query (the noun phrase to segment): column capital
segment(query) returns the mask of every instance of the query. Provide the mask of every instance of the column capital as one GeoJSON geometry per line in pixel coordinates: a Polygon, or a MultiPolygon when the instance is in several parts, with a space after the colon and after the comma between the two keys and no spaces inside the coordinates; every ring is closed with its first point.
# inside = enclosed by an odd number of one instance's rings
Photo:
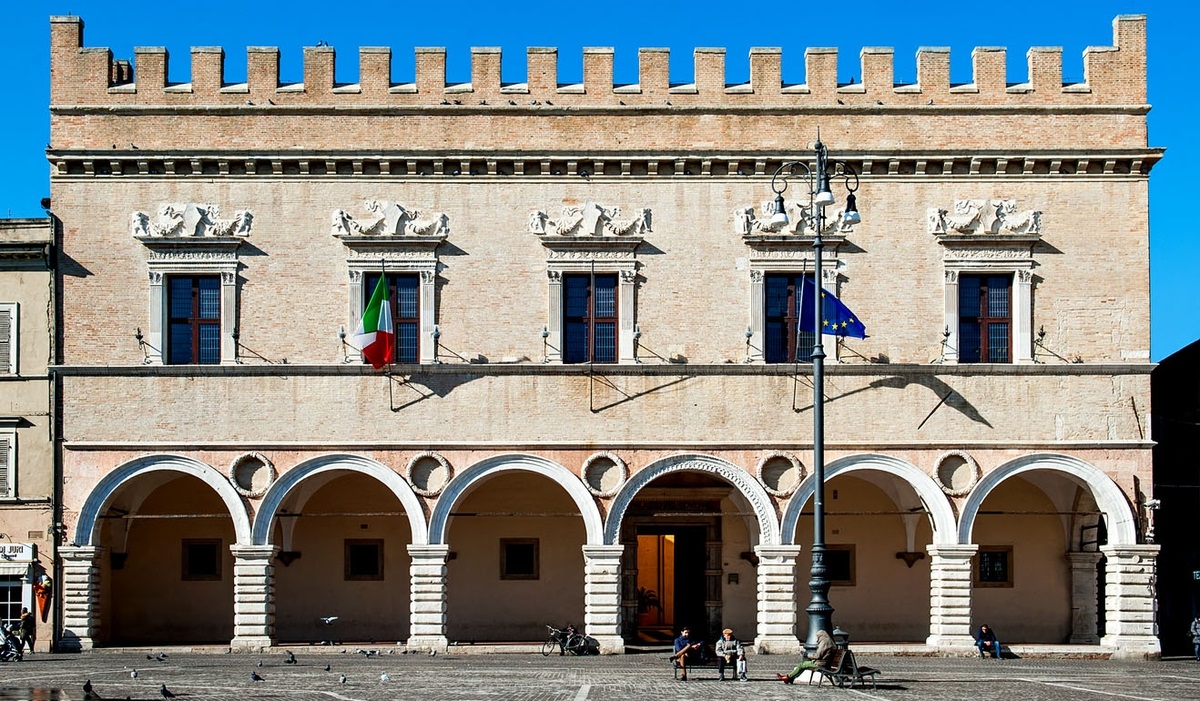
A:
{"type": "Polygon", "coordinates": [[[281,548],[277,545],[251,545],[231,544],[229,547],[230,551],[235,558],[241,560],[268,560],[276,555],[281,548]]]}
{"type": "Polygon", "coordinates": [[[622,556],[626,546],[617,544],[619,545],[586,545],[582,546],[582,550],[583,554],[586,559],[601,559],[618,558],[622,556]]]}
{"type": "Polygon", "coordinates": [[[1123,545],[1110,545],[1102,546],[1098,549],[1107,557],[1126,558],[1156,558],[1162,547],[1156,544],[1125,544],[1123,545]]]}
{"type": "Polygon", "coordinates": [[[926,548],[932,557],[953,558],[957,558],[966,559],[974,556],[980,547],[976,544],[942,544],[932,543],[926,548]]]}
{"type": "Polygon", "coordinates": [[[57,551],[62,560],[78,561],[76,562],[94,560],[104,554],[106,548],[99,546],[60,546],[57,551]]]}
{"type": "Polygon", "coordinates": [[[755,554],[762,558],[797,558],[803,551],[803,545],[758,545],[753,548],[755,554]]]}
{"type": "Polygon", "coordinates": [[[450,552],[450,546],[447,544],[422,545],[415,544],[411,544],[407,546],[407,551],[413,558],[434,559],[438,558],[445,560],[448,556],[450,552]]]}

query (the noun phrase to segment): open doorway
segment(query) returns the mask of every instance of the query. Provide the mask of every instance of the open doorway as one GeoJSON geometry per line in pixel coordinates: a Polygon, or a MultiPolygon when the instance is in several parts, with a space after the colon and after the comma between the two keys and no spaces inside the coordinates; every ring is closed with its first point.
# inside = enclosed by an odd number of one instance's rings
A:
{"type": "Polygon", "coordinates": [[[644,640],[656,642],[673,639],[676,632],[684,626],[690,626],[696,635],[706,635],[707,617],[705,602],[706,590],[706,528],[702,526],[676,527],[643,526],[637,529],[638,627],[644,640]]]}

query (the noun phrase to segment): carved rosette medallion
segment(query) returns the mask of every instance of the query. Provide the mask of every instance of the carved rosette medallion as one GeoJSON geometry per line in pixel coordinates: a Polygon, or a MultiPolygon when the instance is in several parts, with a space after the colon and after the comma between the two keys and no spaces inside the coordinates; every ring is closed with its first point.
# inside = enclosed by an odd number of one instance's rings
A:
{"type": "Polygon", "coordinates": [[[432,452],[423,452],[414,456],[409,462],[406,469],[406,479],[415,492],[423,496],[431,497],[438,496],[453,476],[453,470],[449,462],[442,455],[432,452]]]}
{"type": "Polygon", "coordinates": [[[806,474],[803,464],[793,455],[785,452],[774,452],[766,455],[760,460],[756,468],[756,475],[768,493],[778,497],[786,497],[791,495],[800,484],[806,474]]]}
{"type": "Polygon", "coordinates": [[[600,452],[591,456],[584,462],[581,473],[582,480],[589,492],[596,496],[603,497],[613,496],[624,483],[628,476],[628,468],[625,462],[618,456],[609,452],[600,452]]]}
{"type": "Polygon", "coordinates": [[[977,483],[981,476],[981,469],[975,460],[966,452],[954,450],[943,453],[937,460],[933,474],[935,480],[944,493],[950,496],[958,497],[965,496],[977,483]]]}
{"type": "Polygon", "coordinates": [[[256,498],[261,497],[267,490],[276,478],[276,471],[272,462],[262,454],[258,452],[249,452],[236,457],[232,462],[229,469],[229,476],[232,484],[237,492],[245,497],[256,498]]]}

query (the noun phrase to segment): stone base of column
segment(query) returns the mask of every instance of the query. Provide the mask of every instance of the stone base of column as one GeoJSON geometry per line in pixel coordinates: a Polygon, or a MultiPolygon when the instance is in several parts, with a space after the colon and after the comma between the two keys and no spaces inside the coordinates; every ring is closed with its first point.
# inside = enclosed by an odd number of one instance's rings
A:
{"type": "Polygon", "coordinates": [[[406,643],[406,648],[410,651],[416,650],[425,651],[445,652],[449,644],[448,638],[444,636],[436,636],[417,635],[410,636],[406,643]]]}
{"type": "Polygon", "coordinates": [[[926,641],[927,646],[935,648],[940,652],[946,652],[952,654],[956,654],[960,649],[977,655],[978,651],[975,645],[975,639],[969,635],[957,635],[941,634],[929,636],[926,641]]]}
{"type": "Polygon", "coordinates": [[[1161,648],[1159,638],[1151,636],[1107,635],[1100,640],[1101,646],[1115,649],[1110,659],[1121,660],[1156,660],[1161,659],[1161,648]]]}
{"type": "Polygon", "coordinates": [[[1100,644],[1100,637],[1097,635],[1072,635],[1068,642],[1073,645],[1096,645],[1100,644]]]}
{"type": "Polygon", "coordinates": [[[767,655],[798,655],[803,648],[803,643],[793,635],[789,636],[777,635],[772,636],[760,635],[755,638],[754,647],[756,654],[767,655]]]}
{"type": "Polygon", "coordinates": [[[609,636],[591,636],[599,642],[599,650],[601,655],[616,654],[624,654],[625,650],[625,644],[624,639],[620,636],[615,635],[609,636]]]}
{"type": "Polygon", "coordinates": [[[58,652],[68,653],[88,651],[92,650],[94,647],[93,639],[89,636],[82,637],[75,635],[70,629],[66,629],[60,638],[55,649],[58,652]]]}
{"type": "Polygon", "coordinates": [[[269,650],[273,645],[273,640],[268,636],[237,636],[231,640],[230,646],[233,652],[263,652],[269,650]]]}

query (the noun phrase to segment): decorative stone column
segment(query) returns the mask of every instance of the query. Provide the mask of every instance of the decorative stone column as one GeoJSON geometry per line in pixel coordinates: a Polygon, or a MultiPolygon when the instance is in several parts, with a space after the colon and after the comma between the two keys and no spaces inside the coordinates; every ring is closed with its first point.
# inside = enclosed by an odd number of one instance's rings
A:
{"type": "Polygon", "coordinates": [[[231,648],[246,650],[261,650],[274,645],[275,619],[274,588],[275,583],[272,559],[280,548],[274,545],[234,545],[229,546],[235,559],[234,566],[234,637],[231,642],[231,648]]]}
{"type": "Polygon", "coordinates": [[[803,546],[796,545],[760,546],[754,548],[759,561],[757,567],[757,632],[755,640],[755,651],[760,654],[797,654],[802,648],[802,643],[796,634],[797,611],[799,607],[796,590],[796,563],[803,546]]]}
{"type": "Polygon", "coordinates": [[[76,651],[91,650],[94,646],[94,636],[100,625],[99,596],[100,579],[98,562],[105,552],[105,548],[89,546],[62,546],[57,549],[62,561],[61,603],[63,619],[63,628],[58,651],[76,651]]]}
{"type": "Polygon", "coordinates": [[[1100,642],[1097,624],[1098,603],[1097,566],[1101,557],[1100,552],[1068,552],[1067,557],[1070,565],[1072,601],[1072,624],[1069,644],[1089,644],[1094,645],[1100,642]]]}
{"type": "Polygon", "coordinates": [[[449,545],[409,545],[407,549],[411,558],[410,595],[410,633],[407,642],[408,649],[437,650],[444,651],[448,645],[446,629],[447,596],[446,592],[447,560],[450,550],[449,545]]]}
{"type": "Polygon", "coordinates": [[[972,559],[978,549],[977,545],[955,545],[932,544],[926,547],[931,556],[930,573],[930,633],[926,643],[943,651],[961,650],[967,652],[974,650],[974,639],[971,633],[972,559]]]}
{"type": "Polygon", "coordinates": [[[1161,647],[1155,632],[1155,592],[1156,557],[1160,549],[1159,545],[1112,545],[1099,548],[1106,558],[1105,617],[1105,634],[1101,640],[1101,645],[1115,648],[1113,659],[1158,659],[1161,655],[1161,647]]]}
{"type": "Polygon", "coordinates": [[[585,634],[594,638],[599,642],[601,654],[624,654],[624,642],[621,629],[621,561],[624,545],[586,545],[582,548],[585,561],[585,610],[584,614],[585,634]]]}

